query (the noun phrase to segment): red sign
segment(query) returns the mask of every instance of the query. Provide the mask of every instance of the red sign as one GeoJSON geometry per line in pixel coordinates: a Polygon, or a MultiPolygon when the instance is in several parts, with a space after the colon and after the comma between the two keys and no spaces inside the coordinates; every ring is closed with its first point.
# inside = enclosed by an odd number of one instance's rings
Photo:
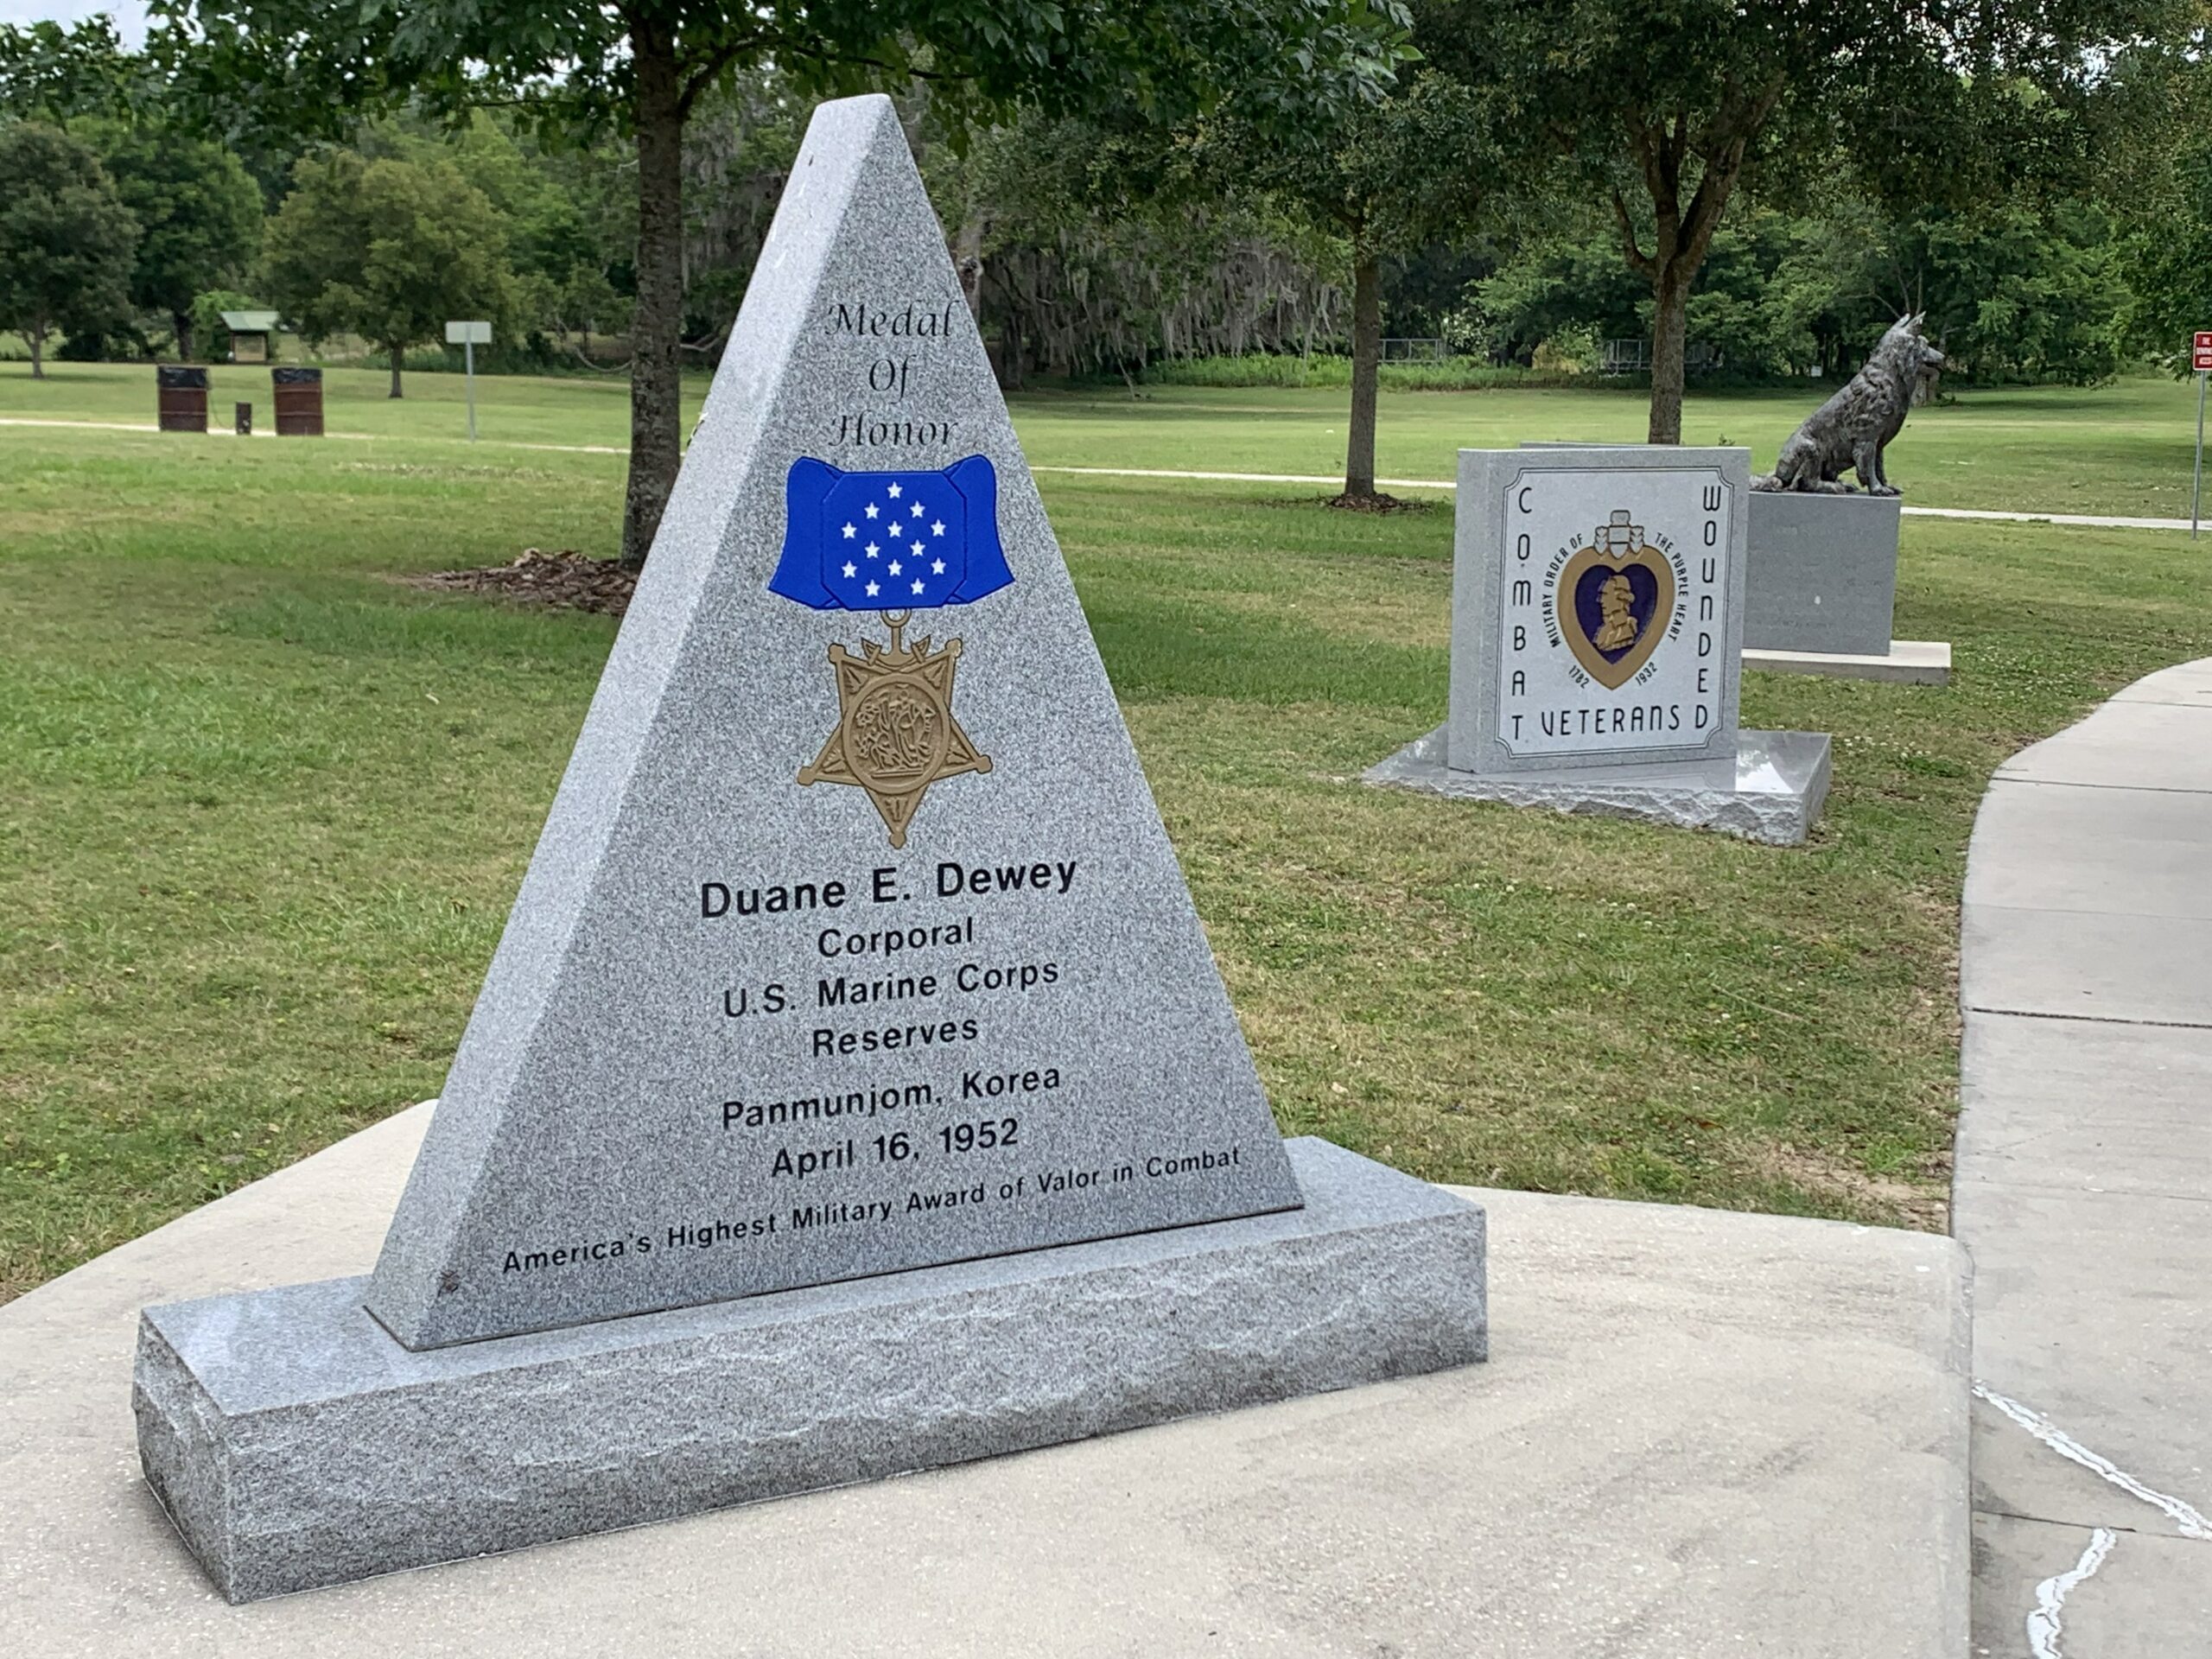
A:
{"type": "Polygon", "coordinates": [[[2191,369],[2200,372],[2212,372],[2212,330],[2199,330],[2193,334],[2191,369]]]}

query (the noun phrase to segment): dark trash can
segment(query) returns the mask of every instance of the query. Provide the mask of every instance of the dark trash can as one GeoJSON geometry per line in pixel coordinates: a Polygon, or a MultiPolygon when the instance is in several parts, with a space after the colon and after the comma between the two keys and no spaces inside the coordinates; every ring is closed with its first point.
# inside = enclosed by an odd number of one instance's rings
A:
{"type": "Polygon", "coordinates": [[[321,369],[306,366],[277,366],[271,370],[276,413],[276,435],[324,436],[321,369]]]}
{"type": "Polygon", "coordinates": [[[252,404],[246,402],[240,402],[234,404],[235,433],[238,435],[251,435],[252,432],[252,404]]]}
{"type": "Polygon", "coordinates": [[[208,372],[205,367],[184,365],[158,365],[157,370],[157,420],[160,431],[207,433],[208,415],[208,372]]]}

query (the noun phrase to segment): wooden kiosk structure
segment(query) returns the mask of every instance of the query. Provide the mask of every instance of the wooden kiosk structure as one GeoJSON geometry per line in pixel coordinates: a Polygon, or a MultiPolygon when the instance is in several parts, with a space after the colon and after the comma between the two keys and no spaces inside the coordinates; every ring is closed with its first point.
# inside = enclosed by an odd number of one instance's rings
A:
{"type": "Polygon", "coordinates": [[[230,361],[243,364],[272,363],[276,356],[275,343],[278,325],[278,314],[272,310],[221,311],[220,316],[230,338],[230,361]]]}

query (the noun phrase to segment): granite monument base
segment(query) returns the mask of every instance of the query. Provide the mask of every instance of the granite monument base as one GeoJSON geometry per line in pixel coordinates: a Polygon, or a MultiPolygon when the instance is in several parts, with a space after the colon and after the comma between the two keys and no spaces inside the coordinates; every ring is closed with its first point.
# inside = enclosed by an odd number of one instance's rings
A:
{"type": "Polygon", "coordinates": [[[1745,649],[1866,656],[1889,653],[1892,634],[1902,504],[1897,497],[1753,490],[1749,497],[1744,645],[1745,649]]]}
{"type": "Polygon", "coordinates": [[[152,1489],[223,1595],[245,1602],[394,1571],[1472,1363],[1487,1353],[1484,1212],[1459,1198],[1320,1141],[1287,1143],[1305,1208],[416,1352],[403,1348],[363,1310],[364,1279],[342,1279],[151,1307],[142,1315],[134,1392],[142,1464],[152,1489]]]}
{"type": "Polygon", "coordinates": [[[1770,672],[1863,680],[1888,683],[1948,686],[1951,671],[1952,650],[1948,642],[1893,640],[1882,653],[1840,653],[1747,648],[1741,653],[1743,667],[1770,672]]]}
{"type": "Polygon", "coordinates": [[[1830,740],[1827,734],[1741,730],[1734,759],[1649,766],[1563,766],[1545,772],[1479,775],[1446,765],[1446,729],[1440,727],[1364,773],[1368,783],[1410,788],[1452,798],[1647,820],[1681,827],[1704,828],[1772,845],[1802,843],[1824,801],[1830,780],[1830,740]]]}

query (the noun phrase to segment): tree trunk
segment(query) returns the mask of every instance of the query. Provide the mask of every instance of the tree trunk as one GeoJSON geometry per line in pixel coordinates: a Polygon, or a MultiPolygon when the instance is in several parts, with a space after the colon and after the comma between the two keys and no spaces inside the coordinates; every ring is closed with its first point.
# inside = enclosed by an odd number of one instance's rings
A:
{"type": "Polygon", "coordinates": [[[622,563],[633,570],[645,565],[681,462],[680,336],[683,303],[681,143],[684,122],[675,42],[661,24],[634,27],[632,36],[636,90],[636,141],[639,162],[639,219],[632,343],[631,448],[622,539],[622,563]]]}
{"type": "Polygon", "coordinates": [[[1669,264],[1662,264],[1652,280],[1655,304],[1648,442],[1657,446],[1681,444],[1685,377],[1687,302],[1690,277],[1669,264]]]}
{"type": "Polygon", "coordinates": [[[387,347],[390,362],[390,384],[388,399],[403,399],[402,372],[404,346],[398,344],[392,344],[387,347]]]}
{"type": "Polygon", "coordinates": [[[43,344],[47,330],[41,326],[25,331],[31,353],[31,378],[44,379],[42,362],[43,355],[43,344]]]}
{"type": "Polygon", "coordinates": [[[1378,264],[1371,251],[1355,243],[1351,390],[1344,493],[1347,498],[1362,499],[1375,495],[1375,455],[1378,364],[1382,347],[1378,264]]]}
{"type": "Polygon", "coordinates": [[[980,214],[970,213],[963,220],[954,238],[951,251],[966,304],[974,321],[981,321],[981,291],[983,272],[982,246],[985,226],[980,214]]]}
{"type": "Polygon", "coordinates": [[[175,311],[171,314],[176,338],[180,360],[188,364],[194,359],[195,344],[194,321],[189,311],[175,311]]]}

